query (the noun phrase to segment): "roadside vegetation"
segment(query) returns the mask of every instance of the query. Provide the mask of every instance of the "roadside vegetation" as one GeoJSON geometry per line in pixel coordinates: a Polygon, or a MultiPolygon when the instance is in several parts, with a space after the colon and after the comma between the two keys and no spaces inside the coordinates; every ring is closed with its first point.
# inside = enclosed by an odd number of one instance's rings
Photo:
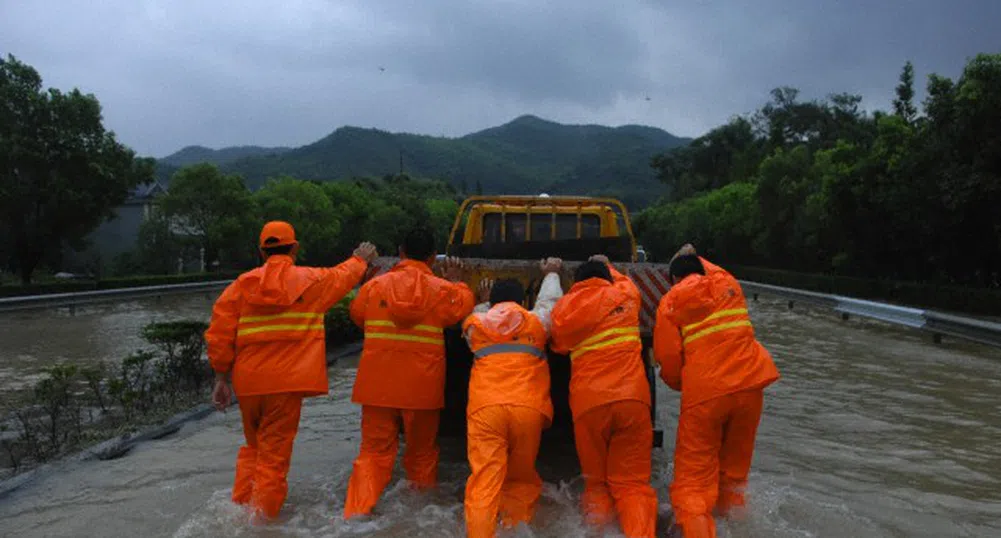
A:
{"type": "MultiPolygon", "coordinates": [[[[753,114],[735,118],[692,142],[689,146],[657,156],[652,162],[671,191],[667,199],[639,214],[636,224],[643,246],[666,257],[688,240],[720,263],[836,277],[844,284],[850,279],[882,280],[885,291],[906,282],[924,284],[927,292],[941,286],[1001,290],[1001,105],[1001,54],[982,54],[970,59],[956,81],[934,74],[928,76],[924,101],[915,103],[914,67],[908,62],[900,74],[892,111],[866,110],[859,95],[833,94],[826,99],[802,100],[794,88],[774,89],[771,100],[753,114]]],[[[999,312],[1001,295],[995,294],[981,304],[999,312]]],[[[773,275],[791,282],[797,278],[773,275]]]]}
{"type": "MultiPolygon", "coordinates": [[[[202,321],[181,320],[148,324],[141,332],[146,345],[118,361],[88,366],[61,364],[49,368],[30,390],[5,395],[0,410],[0,479],[34,468],[41,464],[110,439],[131,434],[161,422],[178,413],[208,402],[214,375],[207,361],[203,334],[208,325],[202,321]]],[[[325,318],[329,348],[360,340],[362,333],[348,318],[348,305],[354,292],[332,308],[325,318]]]]}
{"type": "Polygon", "coordinates": [[[970,59],[957,79],[928,74],[922,101],[917,100],[915,68],[908,62],[902,69],[891,111],[866,108],[861,96],[843,92],[805,101],[795,88],[779,87],[759,110],[729,121],[691,142],[638,128],[561,127],[529,116],[453,143],[428,137],[400,137],[443,154],[427,163],[389,143],[378,145],[361,140],[395,140],[377,132],[346,128],[307,148],[248,148],[237,159],[202,164],[194,157],[168,165],[137,157],[103,128],[97,98],[74,91],[43,90],[38,72],[12,57],[0,61],[0,111],[34,110],[44,114],[15,114],[0,126],[0,177],[0,266],[25,284],[19,286],[0,276],[0,297],[227,278],[258,264],[255,236],[263,220],[284,218],[296,226],[302,243],[300,264],[319,266],[341,262],[361,240],[372,240],[383,254],[394,255],[401,231],[419,223],[435,229],[441,249],[462,198],[473,192],[536,192],[543,187],[565,193],[631,195],[636,231],[653,261],[662,260],[689,240],[715,260],[765,282],[986,315],[1001,315],[1001,122],[1001,54],[982,54],[970,59]],[[87,272],[90,279],[30,284],[37,269],[55,272],[66,249],[82,246],[88,233],[113,212],[136,186],[167,170],[170,174],[159,178],[169,187],[142,226],[136,249],[87,272]],[[372,177],[372,166],[349,166],[349,155],[369,155],[373,164],[392,154],[394,166],[401,155],[422,178],[401,173],[372,177]],[[545,155],[561,162],[561,176],[542,183],[504,183],[507,160],[532,168],[533,179],[549,174],[545,155]],[[655,190],[639,171],[623,172],[624,161],[638,161],[661,182],[655,190]],[[204,260],[205,274],[176,275],[179,261],[204,260]],[[44,149],[63,139],[75,141],[63,154],[47,155],[44,149]],[[491,174],[469,176],[477,158],[485,156],[491,174]],[[609,185],[619,185],[624,192],[601,190],[609,185]],[[555,143],[560,151],[535,151],[555,143]],[[660,153],[645,147],[656,139],[660,153]],[[570,173],[583,165],[589,174],[570,173]],[[636,139],[625,145],[617,136],[636,139]],[[343,152],[348,145],[362,153],[343,152]]]}

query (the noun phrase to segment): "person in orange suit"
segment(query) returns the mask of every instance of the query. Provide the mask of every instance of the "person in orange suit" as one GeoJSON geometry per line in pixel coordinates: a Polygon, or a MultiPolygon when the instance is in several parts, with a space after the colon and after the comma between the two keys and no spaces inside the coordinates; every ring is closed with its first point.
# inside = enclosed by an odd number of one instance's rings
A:
{"type": "Polygon", "coordinates": [[[294,441],[297,434],[303,398],[328,394],[324,315],[355,286],[360,282],[369,264],[378,254],[371,243],[362,243],[348,260],[333,268],[298,267],[295,263],[298,245],[293,227],[284,221],[271,221],[264,226],[260,235],[260,250],[265,260],[262,266],[241,275],[224,290],[214,305],[210,324],[205,334],[209,361],[216,374],[213,401],[220,412],[228,408],[235,390],[241,413],[246,444],[239,449],[232,498],[235,503],[251,506],[257,522],[277,517],[288,493],[287,479],[294,441]],[[232,390],[226,381],[232,375],[232,390]]]}
{"type": "Polygon", "coordinates": [[[472,312],[475,299],[472,290],[462,281],[462,262],[451,258],[445,261],[445,279],[434,276],[431,267],[436,255],[433,236],[430,231],[418,228],[410,232],[399,249],[401,261],[386,273],[370,280],[362,286],[350,307],[350,314],[355,323],[364,328],[364,343],[351,400],[362,406],[360,451],[354,462],[344,509],[344,519],[370,514],[391,478],[398,449],[399,421],[403,425],[405,444],[403,463],[409,482],[421,490],[437,485],[438,450],[437,437],[440,411],[444,406],[445,364],[444,328],[457,324],[472,312]]]}
{"type": "Polygon", "coordinates": [[[674,457],[674,475],[670,493],[676,520],[685,538],[716,537],[713,511],[725,515],[744,508],[746,485],[763,404],[763,389],[780,378],[770,353],[756,339],[740,284],[730,273],[698,256],[691,245],[685,245],[671,261],[669,272],[672,287],[662,299],[657,312],[654,339],[654,356],[661,367],[660,374],[669,387],[681,392],[681,406],[674,457]]]}
{"type": "Polygon", "coordinates": [[[640,292],[633,282],[614,268],[605,256],[592,256],[588,262],[581,264],[575,273],[575,282],[569,291],[555,306],[552,315],[552,350],[558,353],[569,353],[571,361],[570,404],[574,425],[576,447],[585,481],[582,505],[589,525],[606,525],[617,513],[622,532],[630,538],[655,536],[658,498],[651,484],[653,437],[650,388],[645,372],[639,328],[640,292]]]}
{"type": "Polygon", "coordinates": [[[562,294],[559,272],[563,264],[559,258],[550,258],[539,263],[544,276],[534,308],[530,312],[523,307],[525,291],[516,279],[481,283],[481,294],[488,294],[489,303],[481,303],[463,325],[463,331],[474,357],[470,378],[467,411],[467,449],[471,472],[465,491],[465,510],[467,534],[471,538],[494,538],[499,514],[506,528],[532,521],[543,484],[535,466],[543,430],[552,424],[553,408],[550,396],[550,376],[546,353],[551,310],[562,294]]]}

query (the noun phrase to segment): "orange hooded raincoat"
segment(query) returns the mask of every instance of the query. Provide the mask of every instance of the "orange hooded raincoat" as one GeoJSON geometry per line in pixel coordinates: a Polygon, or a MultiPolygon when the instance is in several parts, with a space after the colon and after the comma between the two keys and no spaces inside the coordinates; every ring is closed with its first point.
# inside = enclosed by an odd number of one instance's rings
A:
{"type": "Polygon", "coordinates": [[[630,279],[609,265],[615,283],[597,277],[577,282],[555,306],[552,316],[552,350],[558,353],[571,353],[570,405],[573,417],[577,450],[585,481],[582,503],[589,522],[598,525],[608,523],[616,512],[623,531],[628,537],[654,537],[657,513],[656,493],[650,484],[652,463],[653,433],[650,409],[651,401],[649,385],[645,374],[639,328],[640,292],[630,279]]]}
{"type": "Polygon", "coordinates": [[[353,257],[333,268],[296,267],[291,256],[273,255],[263,265],[242,275],[225,289],[214,305],[211,322],[205,335],[211,368],[220,373],[231,373],[233,387],[239,401],[246,443],[238,452],[232,500],[240,504],[249,504],[269,517],[277,516],[287,495],[287,477],[303,397],[327,394],[328,388],[324,323],[324,315],[362,279],[368,264],[359,257],[353,257]]]}
{"type": "Polygon", "coordinates": [[[475,355],[469,385],[467,448],[471,472],[465,491],[466,532],[470,538],[493,538],[499,512],[506,528],[532,521],[543,483],[535,467],[542,431],[552,423],[553,407],[550,396],[550,376],[546,353],[551,309],[562,293],[559,275],[551,272],[543,280],[535,306],[531,312],[511,301],[491,306],[486,303],[476,306],[476,312],[464,322],[464,335],[475,355]]]}
{"type": "Polygon", "coordinates": [[[348,486],[344,517],[370,513],[390,480],[398,449],[399,422],[402,418],[405,439],[404,466],[409,480],[418,487],[433,487],[437,481],[438,449],[436,441],[440,409],[444,407],[445,361],[444,328],[457,324],[473,311],[475,298],[466,283],[453,283],[435,276],[428,265],[420,261],[404,259],[388,272],[373,279],[362,286],[350,307],[350,314],[355,323],[364,328],[364,345],[353,390],[352,401],[362,406],[361,445],[348,486]]]}
{"type": "Polygon", "coordinates": [[[743,492],[751,464],[756,433],[763,402],[763,388],[780,378],[769,352],[756,340],[740,283],[725,270],[701,258],[706,275],[690,275],[672,287],[662,299],[658,309],[654,339],[654,355],[661,367],[660,376],[671,388],[681,391],[681,410],[676,438],[674,478],[670,491],[676,519],[686,538],[715,537],[715,527],[712,514],[714,508],[725,514],[730,508],[746,504],[743,492]]]}

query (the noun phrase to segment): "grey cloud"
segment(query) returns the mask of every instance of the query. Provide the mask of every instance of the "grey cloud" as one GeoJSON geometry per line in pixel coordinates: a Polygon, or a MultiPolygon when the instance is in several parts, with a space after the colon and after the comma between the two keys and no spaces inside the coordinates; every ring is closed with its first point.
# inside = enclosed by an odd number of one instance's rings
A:
{"type": "Polygon", "coordinates": [[[106,124],[140,152],[162,156],[190,143],[217,147],[237,144],[296,145],[310,142],[345,124],[438,135],[460,135],[530,113],[567,123],[648,124],[693,137],[736,114],[750,112],[764,102],[773,86],[792,85],[811,98],[842,90],[862,94],[868,107],[888,107],[901,65],[909,59],[915,63],[920,91],[929,72],[956,77],[968,56],[1001,50],[996,21],[1001,20],[1001,3],[994,0],[837,0],[670,0],[598,1],[456,0],[297,0],[277,4],[260,0],[107,0],[89,3],[37,0],[0,3],[0,54],[10,52],[39,69],[47,85],[95,92],[105,108],[106,124]]]}

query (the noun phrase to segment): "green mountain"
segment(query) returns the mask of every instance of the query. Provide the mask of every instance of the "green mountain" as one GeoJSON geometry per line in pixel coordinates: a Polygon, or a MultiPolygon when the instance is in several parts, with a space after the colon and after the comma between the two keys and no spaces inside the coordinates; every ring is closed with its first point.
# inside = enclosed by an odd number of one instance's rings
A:
{"type": "Polygon", "coordinates": [[[292,148],[282,147],[268,148],[257,146],[243,146],[231,147],[215,150],[201,146],[188,146],[172,154],[159,160],[162,163],[175,167],[181,167],[206,162],[215,164],[220,166],[244,158],[279,154],[290,150],[292,148]]]}
{"type": "Polygon", "coordinates": [[[172,172],[171,167],[194,162],[216,162],[224,171],[242,174],[251,189],[259,188],[270,177],[286,175],[309,180],[332,180],[363,176],[381,176],[398,173],[402,169],[407,175],[442,179],[449,182],[462,192],[473,193],[480,189],[487,194],[509,193],[514,194],[532,193],[609,195],[618,197],[632,208],[645,207],[665,192],[650,164],[651,157],[667,149],[684,145],[691,141],[652,127],[629,125],[615,128],[596,125],[565,125],[526,115],[503,125],[456,138],[435,137],[345,126],[312,144],[288,150],[258,148],[260,152],[225,162],[214,161],[222,155],[233,155],[236,148],[213,150],[187,148],[161,161],[160,180],[172,172]]]}

